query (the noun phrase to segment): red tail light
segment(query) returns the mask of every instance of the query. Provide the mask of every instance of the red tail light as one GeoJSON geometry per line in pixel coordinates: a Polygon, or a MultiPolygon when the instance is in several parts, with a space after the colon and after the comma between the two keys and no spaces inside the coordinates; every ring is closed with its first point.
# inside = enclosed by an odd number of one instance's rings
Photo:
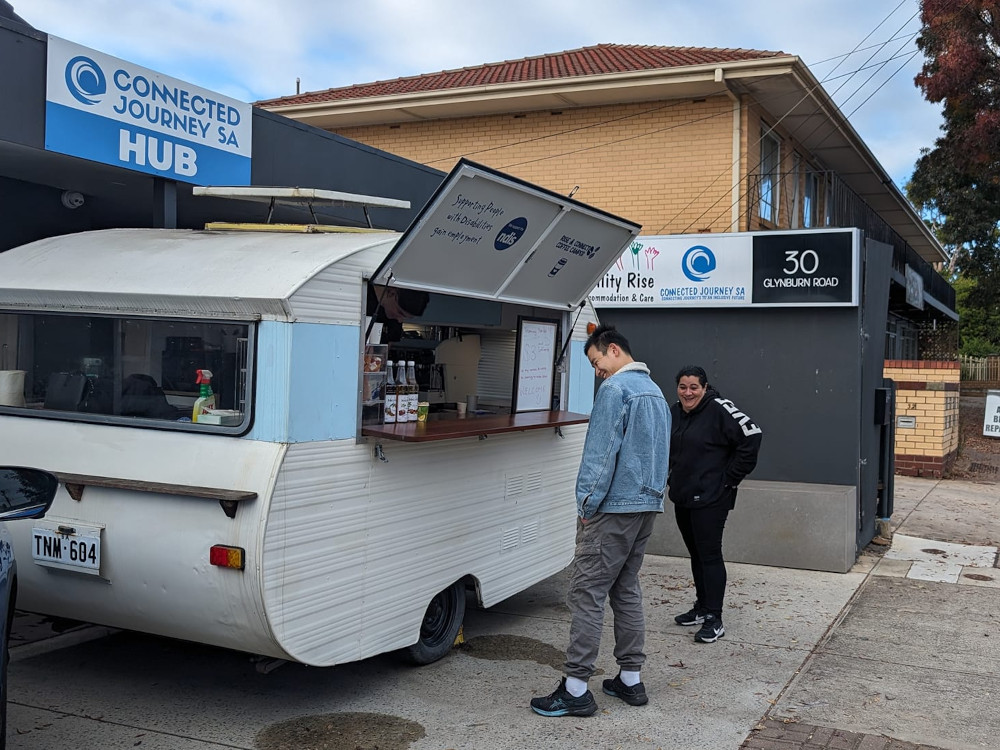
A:
{"type": "Polygon", "coordinates": [[[245,569],[245,550],[242,548],[224,545],[215,545],[210,548],[210,563],[213,565],[241,570],[245,569]]]}

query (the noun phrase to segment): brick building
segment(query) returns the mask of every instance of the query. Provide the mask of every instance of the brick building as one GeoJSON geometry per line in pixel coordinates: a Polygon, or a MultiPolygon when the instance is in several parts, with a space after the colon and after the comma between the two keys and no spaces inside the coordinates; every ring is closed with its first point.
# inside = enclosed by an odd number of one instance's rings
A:
{"type": "MultiPolygon", "coordinates": [[[[859,226],[868,238],[893,246],[885,356],[893,365],[885,374],[910,385],[924,380],[920,373],[957,354],[957,319],[954,291],[933,268],[946,259],[943,249],[818,81],[797,56],[772,51],[661,47],[605,44],[571,51],[296,95],[257,103],[266,109],[445,171],[463,156],[532,181],[641,223],[645,235],[859,226]]],[[[901,471],[940,476],[952,462],[957,446],[957,422],[946,399],[927,404],[916,396],[897,399],[897,415],[915,418],[914,433],[905,419],[897,433],[896,456],[901,471]]]]}

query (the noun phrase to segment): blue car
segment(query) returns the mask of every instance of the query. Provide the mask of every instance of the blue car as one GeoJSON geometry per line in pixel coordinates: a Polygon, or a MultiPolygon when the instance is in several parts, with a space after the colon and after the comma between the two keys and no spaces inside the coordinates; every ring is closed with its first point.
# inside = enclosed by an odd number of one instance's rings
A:
{"type": "MultiPolygon", "coordinates": [[[[34,469],[11,467],[0,467],[0,521],[41,518],[49,508],[58,487],[58,480],[50,473],[34,469]]],[[[6,748],[6,720],[8,649],[17,591],[17,569],[6,523],[0,523],[0,626],[2,630],[0,637],[0,750],[6,748]]]]}

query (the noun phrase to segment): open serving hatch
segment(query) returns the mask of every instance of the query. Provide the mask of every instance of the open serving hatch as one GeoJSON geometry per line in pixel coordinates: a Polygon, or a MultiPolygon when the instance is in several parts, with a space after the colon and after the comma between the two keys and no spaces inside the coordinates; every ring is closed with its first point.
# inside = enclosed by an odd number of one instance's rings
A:
{"type": "Polygon", "coordinates": [[[578,306],[638,233],[641,226],[553,192],[463,159],[457,164],[402,236],[372,277],[378,283],[505,302],[564,309],[578,306]]]}

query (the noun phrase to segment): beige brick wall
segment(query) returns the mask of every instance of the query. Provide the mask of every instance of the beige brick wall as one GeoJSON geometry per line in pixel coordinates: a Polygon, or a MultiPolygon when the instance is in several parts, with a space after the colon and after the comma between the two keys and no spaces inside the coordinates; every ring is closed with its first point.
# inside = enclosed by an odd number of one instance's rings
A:
{"type": "Polygon", "coordinates": [[[729,231],[732,218],[733,102],[725,96],[698,101],[682,100],[535,112],[338,129],[339,134],[447,172],[463,156],[566,195],[579,184],[575,199],[643,224],[643,234],[729,231]]]}
{"type": "Polygon", "coordinates": [[[957,451],[959,439],[958,421],[959,415],[959,364],[954,362],[894,360],[885,362],[883,376],[894,380],[897,384],[896,399],[896,416],[913,416],[917,425],[913,428],[896,428],[895,447],[898,462],[900,456],[948,457],[957,451]]]}
{"type": "Polygon", "coordinates": [[[796,158],[800,159],[800,170],[822,167],[777,124],[774,131],[780,143],[778,223],[765,225],[756,216],[756,205],[749,205],[747,174],[758,170],[762,130],[775,125],[750,99],[740,109],[738,199],[733,192],[733,101],[725,95],[698,100],[676,100],[514,113],[337,129],[338,134],[447,172],[463,156],[567,195],[578,184],[577,200],[643,224],[642,235],[732,231],[736,201],[736,231],[801,226],[792,215],[802,209],[794,203],[796,158]]]}

